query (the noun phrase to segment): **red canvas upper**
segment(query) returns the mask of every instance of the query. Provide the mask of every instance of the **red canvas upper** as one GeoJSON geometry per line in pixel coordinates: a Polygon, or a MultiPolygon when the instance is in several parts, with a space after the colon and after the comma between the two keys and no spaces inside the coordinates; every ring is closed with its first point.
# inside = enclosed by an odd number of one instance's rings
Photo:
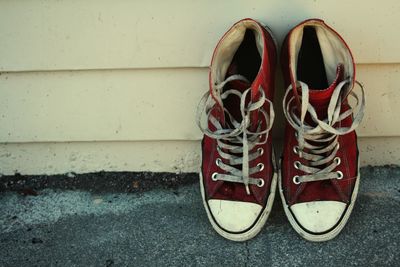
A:
{"type": "MultiPolygon", "coordinates": [[[[249,185],[251,193],[247,195],[244,184],[222,181],[212,181],[211,176],[214,172],[223,173],[225,172],[216,165],[216,159],[220,157],[217,148],[217,141],[209,136],[205,135],[202,141],[202,167],[201,169],[206,199],[215,199],[241,201],[257,203],[264,206],[270,190],[271,181],[273,173],[271,137],[269,135],[266,144],[256,146],[249,152],[253,152],[262,147],[264,151],[263,155],[249,162],[250,168],[255,166],[259,163],[263,163],[265,168],[254,176],[263,178],[265,183],[263,187],[259,187],[255,185],[249,185]]],[[[262,34],[262,38],[264,49],[261,58],[261,65],[257,75],[254,80],[249,83],[238,81],[230,82],[229,87],[241,91],[251,87],[251,96],[247,101],[256,101],[260,95],[259,90],[260,86],[263,88],[267,98],[272,101],[274,93],[274,78],[276,59],[276,48],[273,40],[269,33],[259,24],[253,20],[249,19],[245,19],[236,23],[231,29],[242,22],[249,21],[256,23],[259,27],[262,34]]],[[[239,111],[239,101],[228,97],[223,103],[225,108],[229,109],[233,116],[240,116],[240,114],[235,114],[235,110],[239,111]]],[[[252,112],[250,129],[255,129],[260,122],[262,130],[266,128],[266,123],[257,112],[252,112]]],[[[224,113],[217,101],[212,112],[213,116],[216,117],[223,125],[225,122],[224,113]]],[[[214,52],[210,67],[219,68],[216,64],[214,60],[219,47],[230,30],[220,40],[214,52]]],[[[242,74],[237,72],[237,66],[231,64],[227,71],[226,77],[233,74],[242,74]]],[[[218,99],[213,88],[213,83],[210,71],[210,92],[216,100],[218,99]]],[[[266,101],[263,107],[268,112],[269,106],[266,101]]],[[[266,138],[265,134],[261,137],[266,138]]]]}
{"type": "MultiPolygon", "coordinates": [[[[298,203],[314,201],[327,200],[339,201],[349,203],[352,194],[356,179],[358,170],[358,158],[357,137],[355,131],[338,137],[340,148],[336,154],[341,160],[341,164],[334,170],[343,172],[343,179],[334,179],[301,183],[297,185],[292,181],[295,175],[304,175],[305,173],[299,170],[294,167],[294,162],[306,163],[305,159],[301,158],[294,152],[293,148],[298,144],[295,135],[295,130],[288,122],[285,128],[284,147],[281,166],[282,170],[282,185],[286,201],[289,206],[298,203]]],[[[311,21],[329,29],[336,33],[338,39],[348,48],[343,39],[334,31],[321,20],[309,20],[301,23],[288,33],[283,46],[281,59],[286,89],[291,84],[293,89],[291,95],[295,95],[296,101],[292,103],[300,111],[301,99],[301,89],[296,86],[295,76],[290,65],[290,51],[289,47],[293,37],[292,34],[293,30],[311,21]]],[[[309,101],[315,109],[320,119],[326,118],[327,107],[331,96],[337,84],[345,79],[342,65],[338,65],[336,73],[336,79],[325,89],[314,90],[310,87],[309,97],[309,101]]],[[[350,116],[340,122],[340,124],[335,126],[341,127],[345,126],[349,127],[352,123],[352,117],[350,116]]],[[[343,112],[349,108],[346,97],[341,103],[343,112]]],[[[353,87],[355,76],[355,67],[353,57],[350,58],[353,63],[354,73],[350,86],[353,87]]],[[[306,121],[310,122],[310,118],[306,117],[306,121]]]]}

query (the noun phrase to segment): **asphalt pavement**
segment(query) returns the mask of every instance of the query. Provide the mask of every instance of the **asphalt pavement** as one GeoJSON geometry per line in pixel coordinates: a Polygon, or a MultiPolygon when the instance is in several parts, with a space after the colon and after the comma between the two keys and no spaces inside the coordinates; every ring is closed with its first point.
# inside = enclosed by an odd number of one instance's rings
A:
{"type": "MultiPolygon", "coordinates": [[[[9,184],[11,178],[16,184],[20,177],[1,177],[2,189],[0,193],[0,266],[269,266],[400,266],[400,168],[393,166],[362,168],[362,178],[360,191],[354,211],[346,227],[338,237],[328,242],[320,243],[311,243],[299,237],[291,227],[284,214],[278,194],[272,213],[263,231],[255,238],[247,242],[239,243],[226,240],[215,233],[208,222],[201,201],[198,184],[194,174],[162,174],[162,181],[157,179],[157,174],[153,174],[147,181],[160,181],[140,191],[140,177],[125,174],[133,179],[129,190],[124,187],[100,186],[98,190],[91,190],[89,186],[68,188],[68,177],[75,181],[80,179],[73,174],[66,175],[65,186],[47,186],[30,184],[28,188],[23,186],[17,190],[9,184]]],[[[94,181],[103,174],[92,174],[90,181],[94,181]]]]}

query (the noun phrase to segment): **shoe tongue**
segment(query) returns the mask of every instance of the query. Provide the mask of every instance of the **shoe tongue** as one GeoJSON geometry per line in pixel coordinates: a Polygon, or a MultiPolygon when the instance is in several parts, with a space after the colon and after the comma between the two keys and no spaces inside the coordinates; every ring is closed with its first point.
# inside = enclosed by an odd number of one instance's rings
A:
{"type": "MultiPolygon", "coordinates": [[[[237,96],[231,95],[224,100],[224,106],[235,119],[235,120],[239,122],[242,120],[242,116],[240,110],[240,100],[237,96]]],[[[233,89],[242,92],[242,93],[252,85],[248,82],[240,80],[233,80],[227,84],[225,88],[229,89],[233,89]]],[[[232,63],[229,67],[227,71],[226,77],[233,76],[231,75],[239,74],[238,71],[236,64],[232,63]]],[[[250,101],[250,94],[248,98],[250,101]]]]}
{"type": "Polygon", "coordinates": [[[228,85],[230,89],[234,89],[242,92],[247,89],[251,86],[251,84],[244,81],[239,80],[235,80],[230,82],[229,81],[228,85]]]}
{"type": "MultiPolygon", "coordinates": [[[[243,91],[251,86],[251,84],[247,82],[240,80],[235,80],[228,83],[229,87],[232,89],[238,90],[242,92],[243,91]]],[[[226,77],[233,76],[231,75],[239,74],[237,65],[234,63],[232,63],[229,67],[227,71],[226,77]]]]}
{"type": "Polygon", "coordinates": [[[343,80],[343,76],[344,72],[342,63],[341,65],[340,63],[337,67],[335,80],[330,84],[328,88],[324,89],[314,89],[310,88],[309,91],[309,101],[310,103],[316,110],[321,112],[321,111],[325,110],[328,106],[332,95],[337,85],[343,80]]]}

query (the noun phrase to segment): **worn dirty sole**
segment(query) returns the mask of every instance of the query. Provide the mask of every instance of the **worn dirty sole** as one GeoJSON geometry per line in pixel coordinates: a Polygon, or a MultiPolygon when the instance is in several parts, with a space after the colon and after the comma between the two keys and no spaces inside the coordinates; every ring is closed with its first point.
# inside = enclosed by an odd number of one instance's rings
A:
{"type": "Polygon", "coordinates": [[[235,233],[229,232],[220,227],[213,217],[207,203],[205,196],[202,174],[201,169],[199,173],[200,183],[200,188],[204,207],[207,213],[208,218],[212,226],[216,232],[225,238],[230,240],[239,242],[248,240],[256,236],[261,230],[265,224],[271,211],[273,205],[277,183],[277,175],[278,177],[276,166],[275,157],[273,153],[272,158],[274,171],[271,183],[270,192],[268,197],[266,206],[257,220],[251,228],[244,232],[239,233],[235,233]]]}
{"type": "MultiPolygon", "coordinates": [[[[327,232],[322,234],[314,234],[305,230],[300,225],[294,217],[285,199],[282,187],[282,181],[281,170],[279,167],[279,190],[282,202],[283,207],[286,215],[290,223],[296,232],[305,239],[309,241],[316,242],[321,242],[330,240],[334,238],[339,234],[346,224],[349,218],[354,206],[358,193],[360,178],[360,168],[359,164],[360,160],[358,157],[358,174],[356,180],[355,186],[352,194],[351,201],[344,214],[338,224],[333,228],[327,232]]],[[[281,161],[278,165],[281,166],[281,161]]]]}

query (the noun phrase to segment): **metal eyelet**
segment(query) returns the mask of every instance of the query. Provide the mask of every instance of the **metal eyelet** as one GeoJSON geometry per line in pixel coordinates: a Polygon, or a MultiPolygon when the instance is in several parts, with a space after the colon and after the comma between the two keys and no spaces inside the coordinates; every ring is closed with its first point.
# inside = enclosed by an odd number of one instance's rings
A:
{"type": "Polygon", "coordinates": [[[218,180],[217,177],[218,173],[216,172],[214,172],[211,177],[211,178],[213,181],[217,181],[218,180]]]}
{"type": "Polygon", "coordinates": [[[217,158],[215,162],[217,166],[220,166],[221,160],[220,158],[217,158]]]}
{"type": "Polygon", "coordinates": [[[265,183],[263,179],[260,178],[258,181],[257,186],[259,187],[263,187],[265,183]]]}
{"type": "Polygon", "coordinates": [[[339,180],[343,178],[343,173],[341,171],[337,171],[337,173],[339,176],[337,179],[339,180]]]}
{"type": "Polygon", "coordinates": [[[298,161],[295,161],[294,164],[295,169],[299,169],[301,165],[302,164],[298,161]]]}
{"type": "Polygon", "coordinates": [[[294,134],[296,138],[298,137],[298,133],[296,131],[294,134]]]}
{"type": "Polygon", "coordinates": [[[335,162],[338,167],[341,163],[341,159],[339,157],[335,157],[334,162],[335,160],[335,162]]]}
{"type": "Polygon", "coordinates": [[[293,177],[293,183],[297,185],[300,184],[299,177],[298,175],[297,175],[293,177]]]}
{"type": "Polygon", "coordinates": [[[293,149],[294,153],[297,154],[299,153],[299,146],[294,146],[293,149]]]}
{"type": "Polygon", "coordinates": [[[260,156],[264,154],[264,149],[262,148],[258,148],[257,151],[259,153],[259,157],[260,156]]]}
{"type": "Polygon", "coordinates": [[[258,163],[257,166],[259,169],[259,171],[262,171],[264,168],[264,164],[262,163],[258,163]]]}

